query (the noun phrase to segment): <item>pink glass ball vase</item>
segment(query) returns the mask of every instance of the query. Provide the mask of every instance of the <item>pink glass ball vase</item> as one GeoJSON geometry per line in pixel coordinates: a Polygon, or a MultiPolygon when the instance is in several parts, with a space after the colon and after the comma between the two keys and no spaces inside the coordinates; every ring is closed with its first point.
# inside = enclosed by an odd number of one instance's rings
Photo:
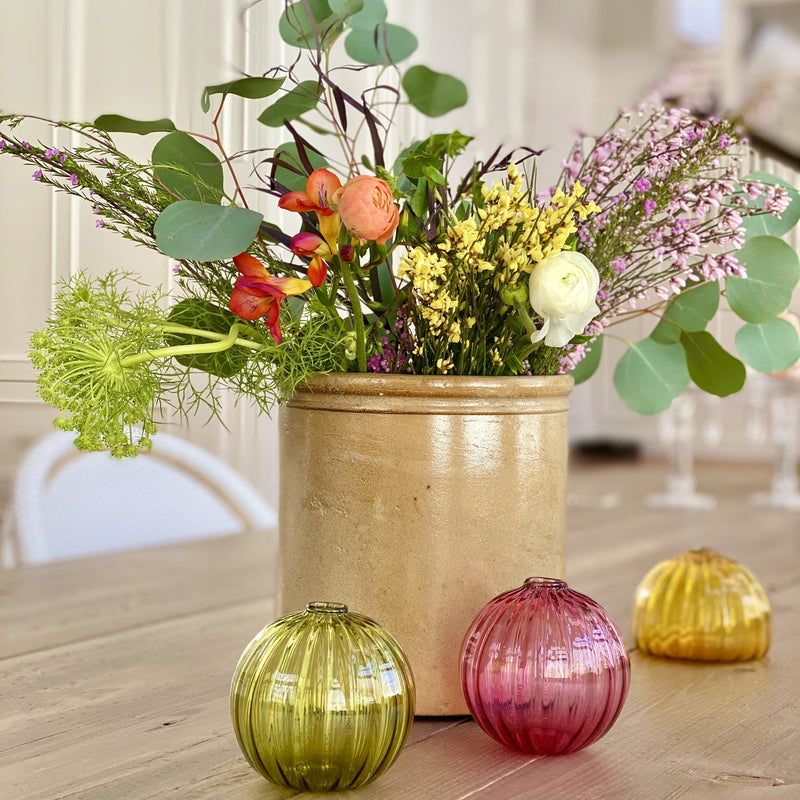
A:
{"type": "Polygon", "coordinates": [[[568,754],[587,746],[601,738],[616,721],[627,695],[631,664],[619,632],[607,613],[592,599],[568,588],[566,583],[552,578],[528,578],[522,587],[498,595],[481,610],[470,627],[463,644],[460,670],[462,690],[471,713],[483,731],[509,748],[536,755],[568,754]]]}

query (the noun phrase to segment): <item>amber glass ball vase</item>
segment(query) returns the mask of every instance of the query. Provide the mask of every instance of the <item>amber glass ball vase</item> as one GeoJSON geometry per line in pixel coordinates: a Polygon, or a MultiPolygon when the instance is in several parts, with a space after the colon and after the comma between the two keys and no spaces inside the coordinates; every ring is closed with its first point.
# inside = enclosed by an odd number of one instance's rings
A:
{"type": "Polygon", "coordinates": [[[636,644],[641,651],[656,656],[678,659],[718,662],[746,661],[760,658],[767,652],[771,638],[771,618],[769,601],[761,585],[746,567],[707,548],[688,552],[658,564],[643,578],[636,591],[634,603],[633,633],[636,644]]]}
{"type": "Polygon", "coordinates": [[[303,612],[284,616],[261,631],[246,648],[237,665],[232,682],[230,700],[233,725],[240,747],[251,766],[266,778],[279,785],[303,791],[327,791],[357,788],[376,778],[393,763],[405,743],[413,721],[415,696],[413,678],[405,656],[395,640],[372,619],[348,611],[346,606],[335,603],[310,603],[303,612]]]}

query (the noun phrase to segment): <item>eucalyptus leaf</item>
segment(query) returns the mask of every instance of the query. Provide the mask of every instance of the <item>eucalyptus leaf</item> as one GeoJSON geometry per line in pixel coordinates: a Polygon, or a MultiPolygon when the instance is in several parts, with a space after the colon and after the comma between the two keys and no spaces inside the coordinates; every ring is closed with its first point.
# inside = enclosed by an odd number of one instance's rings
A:
{"type": "MultiPolygon", "coordinates": [[[[169,322],[214,333],[228,334],[232,325],[238,320],[231,312],[203,299],[195,298],[185,298],[171,308],[168,317],[169,322]]],[[[229,378],[241,371],[249,360],[250,351],[242,347],[236,346],[222,352],[177,356],[176,360],[182,365],[224,378],[229,378]]],[[[189,344],[208,344],[208,338],[180,333],[165,333],[165,339],[167,346],[177,346],[189,344]]]]}
{"type": "Polygon", "coordinates": [[[342,30],[341,18],[334,14],[327,0],[298,0],[286,8],[279,19],[279,33],[284,42],[292,46],[308,49],[315,49],[319,46],[324,48],[329,45],[332,41],[342,30]],[[311,12],[310,18],[308,12],[309,7],[311,12]]]}
{"type": "MultiPolygon", "coordinates": [[[[800,195],[790,183],[770,173],[762,172],[754,172],[746,175],[745,180],[759,181],[766,184],[779,185],[787,189],[791,201],[788,207],[778,218],[772,214],[762,214],[752,217],[746,217],[743,222],[748,238],[761,235],[776,236],[780,237],[789,232],[797,223],[800,218],[800,195]]],[[[764,196],[747,201],[751,208],[764,209],[764,196]]]]}
{"type": "Polygon", "coordinates": [[[571,372],[576,385],[584,382],[594,375],[600,364],[603,348],[603,344],[604,340],[601,334],[594,341],[587,345],[587,351],[584,357],[571,372]]]}
{"type": "Polygon", "coordinates": [[[187,133],[174,131],[161,139],[155,146],[151,157],[155,176],[166,188],[180,199],[193,200],[204,202],[219,202],[224,194],[224,180],[222,164],[211,151],[187,133]]]}
{"type": "Polygon", "coordinates": [[[284,120],[293,120],[298,118],[306,112],[315,108],[323,87],[322,82],[310,80],[301,83],[262,112],[258,119],[262,124],[272,127],[279,127],[283,125],[284,120]]]}
{"type": "Polygon", "coordinates": [[[224,83],[205,87],[201,99],[201,105],[204,112],[210,110],[210,97],[214,94],[231,94],[248,99],[262,99],[278,91],[286,78],[247,77],[224,83]]]}
{"type": "Polygon", "coordinates": [[[292,319],[299,322],[301,319],[307,304],[307,300],[298,296],[288,296],[283,306],[288,309],[289,314],[292,319]]]}
{"type": "Polygon", "coordinates": [[[467,100],[467,90],[463,82],[451,76],[436,72],[422,65],[417,65],[409,69],[403,77],[402,84],[410,103],[421,112],[430,117],[437,117],[466,104],[467,100]]]}
{"type": "Polygon", "coordinates": [[[766,373],[788,369],[800,359],[800,340],[796,329],[791,323],[783,319],[777,318],[759,324],[747,324],[738,330],[735,335],[736,346],[744,362],[757,371],[766,373]]]}
{"type": "Polygon", "coordinates": [[[784,241],[772,236],[757,236],[747,241],[737,254],[737,258],[747,269],[747,279],[731,276],[726,279],[727,300],[732,310],[746,322],[759,323],[768,321],[787,308],[800,275],[800,263],[794,249],[784,241]]]}
{"type": "MultiPolygon", "coordinates": [[[[383,0],[363,0],[362,9],[354,13],[350,12],[347,21],[351,28],[359,30],[374,30],[375,26],[385,21],[387,16],[387,10],[383,0]]],[[[353,0],[329,0],[332,10],[341,16],[344,7],[353,0]]]]}
{"type": "Polygon", "coordinates": [[[693,285],[684,289],[681,293],[672,298],[667,306],[662,319],[650,335],[654,340],[664,344],[678,342],[682,331],[702,331],[716,314],[719,307],[720,293],[719,283],[713,280],[705,283],[693,285]]]}
{"type": "MultiPolygon", "coordinates": [[[[308,174],[299,157],[296,144],[292,142],[278,146],[274,155],[294,167],[300,172],[296,172],[284,167],[278,167],[275,174],[275,180],[290,191],[305,190],[308,174]]],[[[328,166],[327,161],[319,154],[310,149],[307,154],[314,169],[328,166]]]]}
{"type": "Polygon", "coordinates": [[[614,372],[614,383],[620,397],[631,410],[643,414],[655,414],[666,410],[675,398],[687,388],[691,380],[687,367],[683,348],[679,343],[661,344],[648,337],[630,345],[629,349],[619,360],[614,372]]]}
{"type": "Polygon", "coordinates": [[[260,213],[239,207],[180,200],[168,206],[157,218],[154,229],[159,250],[170,257],[197,261],[211,261],[230,258],[246,250],[256,237],[263,217],[260,213]]]}
{"type": "Polygon", "coordinates": [[[123,132],[144,135],[156,132],[163,132],[174,131],[176,127],[172,121],[166,118],[152,121],[139,121],[123,116],[111,114],[97,116],[93,124],[95,128],[109,132],[123,132]]]}
{"type": "Polygon", "coordinates": [[[345,49],[350,58],[360,63],[370,65],[381,64],[385,65],[398,63],[409,57],[417,48],[417,39],[411,32],[404,28],[392,24],[380,23],[371,30],[352,30],[345,39],[345,49]]]}
{"type": "Polygon", "coordinates": [[[339,19],[344,20],[356,15],[364,9],[365,4],[365,0],[328,0],[331,11],[339,19]]]}
{"type": "Polygon", "coordinates": [[[746,377],[746,372],[744,364],[722,348],[712,335],[706,331],[681,333],[681,344],[684,348],[689,374],[696,385],[704,391],[719,396],[725,396],[737,392],[743,387],[746,377]]]}

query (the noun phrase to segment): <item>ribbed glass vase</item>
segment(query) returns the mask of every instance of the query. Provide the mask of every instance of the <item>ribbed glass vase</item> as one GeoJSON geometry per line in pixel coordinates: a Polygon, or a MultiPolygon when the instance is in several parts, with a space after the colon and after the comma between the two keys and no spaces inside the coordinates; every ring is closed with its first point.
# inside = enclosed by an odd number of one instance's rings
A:
{"type": "Polygon", "coordinates": [[[687,552],[675,558],[659,563],[644,577],[636,591],[634,604],[633,635],[639,649],[651,655],[679,659],[721,662],[742,661],[761,658],[767,651],[771,638],[771,618],[769,601],[761,585],[745,566],[707,549],[687,552]]]}
{"type": "Polygon", "coordinates": [[[246,648],[235,670],[230,696],[233,725],[240,747],[251,766],[273,783],[295,789],[309,791],[343,790],[362,786],[377,777],[393,763],[404,745],[413,720],[415,695],[413,679],[407,660],[394,639],[375,622],[336,603],[310,603],[303,612],[283,617],[261,631],[246,648]]]}
{"type": "Polygon", "coordinates": [[[467,633],[462,650],[461,671],[462,689],[470,711],[483,730],[502,744],[527,753],[546,755],[571,753],[601,738],[616,721],[628,692],[630,668],[627,651],[613,621],[594,600],[570,589],[563,581],[547,578],[529,578],[522,587],[497,596],[481,610],[467,633]]]}

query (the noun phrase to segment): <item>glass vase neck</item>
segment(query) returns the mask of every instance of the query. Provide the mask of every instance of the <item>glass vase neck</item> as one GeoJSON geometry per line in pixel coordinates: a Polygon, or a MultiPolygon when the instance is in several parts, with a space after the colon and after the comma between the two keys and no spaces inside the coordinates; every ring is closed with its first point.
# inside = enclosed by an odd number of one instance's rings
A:
{"type": "Polygon", "coordinates": [[[568,588],[567,583],[563,580],[547,577],[528,577],[524,582],[524,587],[529,588],[538,588],[558,590],[564,590],[568,588]]]}
{"type": "Polygon", "coordinates": [[[328,602],[311,602],[306,605],[306,611],[311,613],[328,614],[344,614],[348,612],[348,609],[346,605],[340,603],[328,602]]]}

